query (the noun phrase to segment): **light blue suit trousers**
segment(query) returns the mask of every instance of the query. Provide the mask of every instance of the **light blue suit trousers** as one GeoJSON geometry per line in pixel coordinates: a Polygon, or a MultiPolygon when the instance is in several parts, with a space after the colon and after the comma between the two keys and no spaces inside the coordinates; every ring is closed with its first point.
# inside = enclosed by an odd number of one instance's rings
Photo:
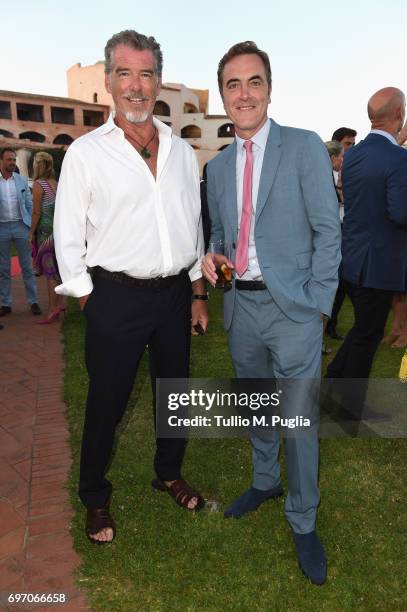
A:
{"type": "MultiPolygon", "coordinates": [[[[288,494],[285,504],[286,516],[295,533],[307,533],[315,529],[316,513],[320,497],[318,487],[318,463],[319,457],[318,424],[315,420],[319,412],[318,395],[321,361],[321,351],[323,324],[318,312],[314,318],[303,323],[294,322],[285,316],[271,297],[268,290],[260,291],[237,291],[233,319],[229,334],[229,345],[237,378],[278,378],[285,396],[281,404],[281,417],[298,415],[311,420],[314,424],[309,431],[297,433],[290,429],[291,435],[284,440],[288,479],[288,494]],[[284,386],[284,378],[289,382],[287,390],[284,386]],[[286,402],[289,415],[285,408],[286,402]]],[[[280,484],[280,466],[278,461],[280,434],[276,431],[264,438],[254,432],[251,437],[253,456],[253,487],[266,491],[280,484]]]]}

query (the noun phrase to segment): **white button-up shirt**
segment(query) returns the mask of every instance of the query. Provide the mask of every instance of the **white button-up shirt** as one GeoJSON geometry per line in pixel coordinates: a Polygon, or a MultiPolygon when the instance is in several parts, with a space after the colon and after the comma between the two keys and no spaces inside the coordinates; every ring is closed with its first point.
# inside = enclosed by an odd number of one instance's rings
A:
{"type": "MultiPolygon", "coordinates": [[[[261,280],[262,278],[257,256],[254,235],[255,218],[258,193],[263,162],[264,154],[270,129],[270,122],[268,119],[260,130],[250,139],[253,143],[252,151],[253,156],[252,195],[252,215],[249,239],[248,258],[248,268],[241,278],[245,280],[261,280]]],[[[243,187],[244,170],[246,161],[246,151],[244,147],[244,139],[236,136],[237,153],[236,160],[237,194],[238,220],[239,228],[242,211],[243,187]]]]}
{"type": "Polygon", "coordinates": [[[123,130],[114,124],[113,113],[103,126],[77,139],[69,148],[64,160],[57,194],[54,221],[54,237],[59,270],[63,283],[56,288],[56,293],[78,297],[91,293],[93,286],[87,267],[99,266],[111,272],[123,272],[132,277],[145,279],[177,274],[183,269],[188,269],[191,282],[202,277],[200,265],[204,252],[201,218],[199,171],[194,151],[186,142],[174,135],[169,127],[154,118],[154,124],[158,131],[159,141],[156,180],[137,150],[126,140],[123,130]]]}
{"type": "Polygon", "coordinates": [[[0,173],[0,222],[11,222],[21,220],[22,218],[21,212],[19,207],[16,184],[13,176],[6,180],[0,173]]]}

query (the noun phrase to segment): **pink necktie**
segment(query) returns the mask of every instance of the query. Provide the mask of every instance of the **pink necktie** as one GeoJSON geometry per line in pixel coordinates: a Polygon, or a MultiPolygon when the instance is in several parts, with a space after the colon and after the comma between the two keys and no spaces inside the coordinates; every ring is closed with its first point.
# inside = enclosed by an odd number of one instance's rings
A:
{"type": "Polygon", "coordinates": [[[239,276],[242,276],[248,267],[248,249],[252,210],[252,182],[253,164],[252,141],[249,140],[244,142],[244,147],[246,151],[246,160],[244,172],[243,183],[242,210],[238,243],[236,252],[235,269],[239,276]]]}

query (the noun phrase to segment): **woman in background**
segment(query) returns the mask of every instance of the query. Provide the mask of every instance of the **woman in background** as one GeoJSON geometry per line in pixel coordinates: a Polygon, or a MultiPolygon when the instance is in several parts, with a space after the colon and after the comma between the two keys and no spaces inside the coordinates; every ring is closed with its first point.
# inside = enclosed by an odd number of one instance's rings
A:
{"type": "Polygon", "coordinates": [[[393,313],[393,321],[391,329],[388,335],[383,338],[382,343],[390,345],[394,348],[403,348],[407,347],[407,293],[395,293],[393,299],[392,307],[393,313]]]}
{"type": "Polygon", "coordinates": [[[325,143],[331,162],[332,166],[333,181],[338,201],[340,212],[340,219],[341,223],[343,222],[344,210],[342,189],[341,174],[341,170],[343,162],[344,156],[344,148],[342,144],[336,141],[329,141],[325,143]]]}
{"type": "Polygon", "coordinates": [[[53,235],[53,222],[57,183],[53,166],[53,157],[45,152],[38,152],[34,158],[34,165],[33,186],[32,190],[33,200],[32,222],[29,237],[31,243],[35,236],[37,245],[34,266],[39,275],[44,275],[47,281],[48,293],[48,311],[47,318],[38,322],[42,324],[48,324],[58,319],[61,312],[65,310],[61,297],[55,294],[55,286],[61,282],[58,269],[55,253],[53,235]]]}

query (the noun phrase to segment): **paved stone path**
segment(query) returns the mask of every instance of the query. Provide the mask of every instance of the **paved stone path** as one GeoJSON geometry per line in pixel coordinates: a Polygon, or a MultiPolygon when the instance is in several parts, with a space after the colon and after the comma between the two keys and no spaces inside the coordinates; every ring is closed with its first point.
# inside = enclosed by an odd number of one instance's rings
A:
{"type": "MultiPolygon", "coordinates": [[[[73,550],[69,528],[72,512],[65,484],[71,463],[68,427],[64,416],[65,406],[62,398],[63,382],[63,351],[59,322],[48,325],[35,325],[40,317],[35,317],[28,311],[21,276],[13,278],[13,313],[0,319],[5,328],[0,331],[0,592],[49,593],[67,593],[71,599],[66,605],[52,606],[19,607],[19,609],[73,611],[90,609],[83,594],[75,584],[73,573],[81,559],[73,550]]],[[[46,307],[46,283],[42,277],[38,282],[40,303],[46,307]]]]}

